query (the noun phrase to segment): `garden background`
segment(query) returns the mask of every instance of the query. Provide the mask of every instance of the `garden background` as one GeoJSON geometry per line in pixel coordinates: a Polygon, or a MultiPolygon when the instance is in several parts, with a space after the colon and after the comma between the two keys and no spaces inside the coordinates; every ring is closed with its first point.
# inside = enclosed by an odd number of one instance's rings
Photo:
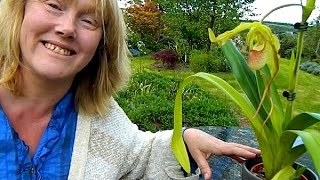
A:
{"type": "MultiPolygon", "coordinates": [[[[230,69],[219,47],[212,44],[209,39],[207,29],[211,28],[218,35],[225,31],[230,30],[242,22],[248,22],[248,15],[255,16],[252,10],[252,4],[255,0],[195,0],[191,1],[179,0],[168,1],[164,0],[147,1],[143,2],[137,1],[127,1],[126,8],[122,9],[128,29],[128,43],[132,56],[132,68],[133,74],[128,86],[116,95],[116,99],[132,121],[144,130],[155,131],[173,128],[173,108],[176,91],[183,78],[196,72],[206,72],[215,74],[227,81],[237,89],[241,89],[230,73],[230,69]]],[[[183,111],[184,125],[189,127],[210,126],[246,126],[248,122],[237,106],[232,103],[222,92],[217,89],[208,88],[207,83],[199,82],[192,85],[184,92],[183,111]]],[[[320,112],[320,16],[310,21],[305,37],[305,44],[302,56],[303,60],[300,66],[299,81],[295,106],[295,114],[307,111],[312,112],[320,112]]],[[[295,49],[297,33],[292,24],[287,23],[265,22],[279,38],[281,43],[281,48],[279,52],[281,56],[280,72],[277,76],[276,84],[282,91],[286,90],[288,77],[287,72],[291,51],[295,49]]],[[[245,34],[241,34],[233,40],[244,55],[248,54],[245,43],[245,34]]],[[[287,99],[283,98],[283,102],[287,99]]]]}

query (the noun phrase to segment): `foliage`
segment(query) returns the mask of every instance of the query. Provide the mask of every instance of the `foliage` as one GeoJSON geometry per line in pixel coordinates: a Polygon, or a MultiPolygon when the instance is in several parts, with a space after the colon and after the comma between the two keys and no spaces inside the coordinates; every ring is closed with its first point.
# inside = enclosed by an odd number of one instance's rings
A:
{"type": "Polygon", "coordinates": [[[181,39],[186,40],[184,41],[188,42],[183,44],[188,46],[190,50],[195,49],[201,49],[210,47],[210,43],[206,35],[208,27],[213,28],[215,32],[219,33],[231,28],[235,27],[238,23],[240,17],[244,17],[245,12],[249,12],[249,8],[254,0],[241,0],[237,1],[229,0],[196,0],[192,1],[178,0],[155,0],[159,5],[164,14],[161,19],[165,25],[164,34],[166,36],[172,37],[176,42],[181,39]]]}
{"type": "Polygon", "coordinates": [[[130,41],[130,37],[140,36],[142,38],[139,40],[143,41],[146,46],[147,49],[153,50],[157,50],[157,46],[156,44],[159,38],[161,29],[162,29],[162,25],[160,20],[161,16],[161,13],[158,7],[158,4],[150,0],[146,0],[144,3],[140,2],[134,2],[133,5],[127,8],[127,21],[128,27],[132,30],[134,34],[137,33],[137,35],[133,35],[129,36],[129,41],[130,41]]]}
{"type": "Polygon", "coordinates": [[[316,48],[319,47],[320,43],[320,24],[316,24],[316,25],[309,27],[308,31],[306,32],[305,41],[309,44],[306,46],[304,46],[303,53],[303,57],[310,59],[313,59],[318,57],[319,59],[320,51],[320,50],[316,48]]]}
{"type": "Polygon", "coordinates": [[[312,72],[312,74],[317,75],[315,76],[320,76],[320,66],[316,67],[312,72]]]}
{"type": "Polygon", "coordinates": [[[129,26],[127,29],[128,44],[128,48],[133,49],[138,49],[138,42],[142,41],[141,40],[141,34],[137,32],[134,32],[129,26]]]}
{"type": "Polygon", "coordinates": [[[163,64],[168,66],[170,68],[174,69],[176,67],[176,63],[177,65],[179,58],[178,60],[178,56],[177,54],[174,50],[170,49],[166,49],[158,52],[153,53],[152,55],[154,59],[161,60],[163,64]]]}
{"type": "MultiPolygon", "coordinates": [[[[298,76],[297,95],[295,101],[293,114],[296,115],[300,113],[308,111],[313,112],[318,112],[320,108],[320,102],[319,104],[320,94],[320,78],[304,71],[300,71],[298,76]],[[308,101],[305,100],[308,99],[308,101]]],[[[155,60],[149,56],[141,56],[139,57],[134,57],[131,64],[133,73],[137,72],[148,71],[154,72],[162,76],[183,79],[195,73],[188,68],[184,69],[175,70],[169,69],[159,69],[158,60],[155,60]]],[[[290,60],[285,59],[281,59],[280,64],[280,70],[277,76],[276,75],[275,83],[278,88],[278,91],[281,92],[287,90],[288,84],[288,75],[290,60]]],[[[227,72],[221,72],[217,73],[212,73],[217,76],[223,79],[235,88],[236,90],[241,91],[241,89],[231,73],[227,72]]],[[[201,82],[201,86],[205,89],[209,89],[211,93],[216,94],[222,94],[224,93],[217,88],[212,88],[209,83],[201,82]]],[[[230,99],[225,96],[220,96],[224,102],[226,102],[229,104],[234,104],[230,99]]],[[[233,112],[237,113],[240,109],[235,106],[231,106],[233,112]]],[[[284,98],[280,98],[284,105],[287,100],[284,98]]],[[[239,118],[244,119],[244,116],[239,118]]]]}
{"type": "MultiPolygon", "coordinates": [[[[256,137],[261,150],[265,174],[267,179],[290,179],[296,173],[292,166],[296,159],[302,155],[306,151],[309,153],[317,171],[320,175],[320,156],[316,149],[320,146],[320,130],[312,128],[316,125],[320,124],[320,113],[301,113],[293,118],[293,102],[295,101],[298,68],[300,63],[303,46],[304,31],[299,29],[297,41],[297,49],[296,53],[292,52],[288,72],[289,74],[287,90],[283,94],[287,99],[284,109],[275,83],[275,79],[279,71],[280,65],[280,57],[278,54],[280,47],[279,39],[272,33],[271,29],[260,22],[254,22],[252,23],[245,23],[216,37],[211,29],[209,29],[209,36],[211,41],[220,45],[232,70],[233,75],[238,82],[242,91],[238,91],[225,81],[217,76],[206,73],[198,73],[188,77],[182,82],[178,90],[175,103],[174,130],[174,134],[172,140],[172,149],[176,158],[187,172],[190,172],[188,157],[181,135],[182,111],[182,94],[185,87],[197,78],[206,80],[226,93],[243,111],[249,120],[256,137]],[[245,59],[230,39],[233,36],[249,28],[247,36],[247,44],[249,51],[248,60],[245,59]],[[293,147],[294,142],[298,136],[302,139],[303,143],[293,147]]],[[[306,22],[314,8],[315,0],[307,0],[306,4],[303,8],[302,25],[306,22]]]]}
{"type": "Polygon", "coordinates": [[[289,33],[283,33],[278,36],[281,44],[281,47],[279,51],[279,55],[282,57],[286,58],[290,58],[291,57],[291,53],[294,49],[295,51],[296,43],[296,38],[297,38],[295,34],[289,33]]]}
{"type": "MultiPolygon", "coordinates": [[[[178,79],[161,76],[154,73],[143,72],[141,73],[135,73],[126,89],[118,93],[116,99],[119,104],[127,114],[129,118],[143,130],[155,132],[159,130],[172,129],[173,125],[172,118],[173,120],[173,109],[174,99],[178,85],[181,79],[178,79]]],[[[184,109],[187,113],[184,115],[185,119],[184,125],[187,126],[194,127],[207,125],[218,126],[231,126],[238,125],[238,122],[231,112],[229,107],[216,97],[209,93],[203,90],[198,85],[191,85],[188,90],[184,94],[184,109]]]]}
{"type": "Polygon", "coordinates": [[[320,64],[320,58],[315,58],[317,59],[313,59],[312,62],[316,62],[316,63],[320,64]]]}
{"type": "Polygon", "coordinates": [[[208,59],[208,54],[202,51],[198,50],[192,50],[190,53],[189,62],[189,66],[193,72],[201,72],[201,71],[205,72],[209,72],[208,69],[209,60],[208,59]]]}
{"type": "Polygon", "coordinates": [[[219,49],[215,48],[214,50],[213,47],[209,53],[202,51],[196,50],[192,50],[190,53],[189,65],[192,71],[195,72],[224,72],[228,71],[228,67],[225,61],[224,62],[224,57],[219,53],[219,49]]]}
{"type": "Polygon", "coordinates": [[[305,72],[311,73],[315,75],[320,75],[320,64],[319,64],[316,62],[307,61],[305,62],[300,64],[299,68],[302,70],[307,71],[305,72]]]}

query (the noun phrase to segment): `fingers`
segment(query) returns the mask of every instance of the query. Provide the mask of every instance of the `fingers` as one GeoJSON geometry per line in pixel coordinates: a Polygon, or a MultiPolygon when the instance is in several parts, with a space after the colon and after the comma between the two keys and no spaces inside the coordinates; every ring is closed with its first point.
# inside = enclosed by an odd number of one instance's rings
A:
{"type": "Polygon", "coordinates": [[[209,180],[211,177],[211,169],[207,161],[203,155],[200,159],[200,156],[197,160],[196,158],[195,160],[205,180],[209,180]]]}
{"type": "Polygon", "coordinates": [[[253,148],[249,146],[244,145],[235,143],[229,143],[235,146],[246,150],[255,154],[259,156],[260,154],[261,156],[261,151],[259,149],[253,148]]]}
{"type": "Polygon", "coordinates": [[[233,159],[239,162],[240,163],[244,162],[247,159],[256,157],[261,155],[261,151],[257,149],[247,146],[235,143],[230,143],[226,146],[231,146],[225,150],[225,155],[227,155],[233,159]]]}
{"type": "Polygon", "coordinates": [[[242,162],[246,161],[246,158],[241,157],[237,156],[231,156],[229,157],[235,160],[240,163],[244,163],[242,162]]]}

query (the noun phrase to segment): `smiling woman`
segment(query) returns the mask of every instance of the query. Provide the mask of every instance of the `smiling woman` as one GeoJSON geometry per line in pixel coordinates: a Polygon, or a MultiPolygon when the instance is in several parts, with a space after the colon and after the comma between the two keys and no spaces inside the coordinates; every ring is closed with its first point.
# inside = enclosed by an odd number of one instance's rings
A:
{"type": "MultiPolygon", "coordinates": [[[[124,20],[115,0],[1,0],[0,7],[0,140],[0,179],[138,179],[198,179],[200,171],[195,171],[186,178],[171,152],[170,145],[172,134],[172,130],[154,133],[140,131],[128,118],[111,96],[125,83],[129,76],[128,50],[126,45],[124,20]]],[[[192,155],[207,180],[211,175],[211,171],[206,160],[211,155],[226,155],[237,159],[254,157],[260,154],[259,150],[237,144],[223,142],[201,131],[193,129],[187,129],[183,135],[192,155]]]]}
{"type": "Polygon", "coordinates": [[[20,69],[24,79],[44,79],[57,81],[63,83],[63,86],[70,87],[76,74],[88,64],[94,55],[102,35],[102,28],[95,18],[95,14],[87,13],[84,10],[93,3],[82,0],[80,1],[72,1],[72,3],[57,2],[47,1],[43,2],[39,1],[27,1],[25,7],[24,18],[21,25],[20,33],[21,63],[24,65],[20,69]]]}

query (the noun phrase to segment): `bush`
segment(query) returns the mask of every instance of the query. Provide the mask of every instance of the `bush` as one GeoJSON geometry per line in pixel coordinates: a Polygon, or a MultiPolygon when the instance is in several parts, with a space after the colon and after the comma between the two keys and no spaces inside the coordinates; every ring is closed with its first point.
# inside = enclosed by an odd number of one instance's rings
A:
{"type": "Polygon", "coordinates": [[[315,75],[319,75],[320,69],[320,64],[319,64],[315,62],[307,61],[305,62],[300,64],[299,68],[302,70],[307,71],[305,72],[311,73],[315,75]]]}
{"type": "Polygon", "coordinates": [[[315,67],[312,72],[312,74],[317,75],[315,76],[320,76],[320,65],[316,67],[315,67]]]}
{"type": "MultiPolygon", "coordinates": [[[[165,77],[149,72],[143,72],[141,73],[135,73],[132,78],[127,88],[119,93],[115,98],[131,120],[138,125],[140,129],[154,132],[160,130],[169,129],[173,129],[174,101],[178,86],[182,79],[177,79],[165,77]]],[[[192,127],[205,126],[223,126],[238,125],[238,122],[231,112],[229,107],[222,102],[221,100],[209,93],[203,90],[198,85],[190,85],[183,94],[183,100],[184,126],[192,127]]]]}
{"type": "Polygon", "coordinates": [[[209,64],[208,61],[208,54],[207,54],[204,52],[196,50],[192,50],[190,53],[189,64],[190,67],[193,72],[209,72],[208,69],[209,64]]]}
{"type": "Polygon", "coordinates": [[[177,65],[179,59],[177,54],[174,50],[170,49],[166,49],[158,52],[153,53],[152,56],[153,58],[157,60],[161,60],[164,65],[166,65],[172,69],[174,69],[176,67],[176,63],[177,65]]]}
{"type": "Polygon", "coordinates": [[[279,37],[281,45],[279,52],[279,53],[281,57],[290,58],[291,56],[292,51],[296,49],[296,35],[289,33],[284,33],[280,35],[279,36],[279,37]]]}
{"type": "Polygon", "coordinates": [[[228,66],[224,56],[223,53],[220,48],[216,47],[214,47],[210,50],[208,58],[210,59],[210,65],[209,69],[211,69],[210,73],[211,72],[226,72],[230,71],[230,67],[228,66]]]}
{"type": "Polygon", "coordinates": [[[229,71],[229,69],[225,61],[223,56],[221,56],[222,53],[217,49],[212,49],[209,53],[209,54],[203,51],[195,50],[191,51],[190,54],[190,60],[189,64],[192,71],[197,72],[209,72],[207,73],[214,72],[224,72],[229,71]]]}
{"type": "Polygon", "coordinates": [[[320,58],[315,58],[317,59],[313,59],[312,62],[316,62],[316,63],[320,64],[320,58]]]}

